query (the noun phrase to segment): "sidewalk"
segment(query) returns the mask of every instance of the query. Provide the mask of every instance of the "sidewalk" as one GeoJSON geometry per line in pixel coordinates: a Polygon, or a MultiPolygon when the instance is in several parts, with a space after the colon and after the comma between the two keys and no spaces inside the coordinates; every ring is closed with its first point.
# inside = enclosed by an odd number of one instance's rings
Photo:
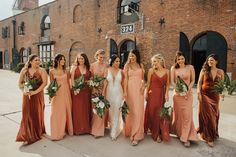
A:
{"type": "MultiPolygon", "coordinates": [[[[53,142],[45,138],[29,146],[24,146],[20,143],[15,143],[15,138],[18,131],[21,118],[21,99],[22,95],[17,86],[18,82],[19,74],[10,71],[0,70],[0,127],[1,125],[0,134],[0,156],[5,157],[50,157],[54,156],[61,157],[123,157],[131,156],[140,157],[146,156],[151,157],[207,157],[236,157],[236,96],[227,96],[224,101],[221,102],[220,106],[221,110],[219,130],[220,138],[216,143],[216,147],[212,148],[208,147],[205,142],[201,141],[197,144],[192,144],[190,148],[185,148],[176,137],[172,137],[171,142],[167,143],[161,143],[153,142],[150,136],[146,136],[144,140],[139,145],[134,147],[130,145],[129,139],[124,138],[122,134],[116,141],[111,141],[107,130],[106,136],[95,140],[91,135],[75,136],[66,136],[62,141],[53,142]]],[[[45,114],[45,123],[47,132],[49,133],[50,127],[49,123],[50,119],[50,110],[51,108],[48,101],[48,96],[45,96],[46,103],[45,114]]],[[[197,113],[198,107],[196,96],[196,91],[194,91],[194,103],[193,107],[194,113],[194,118],[195,128],[198,124],[198,117],[197,113]]],[[[172,99],[173,91],[170,94],[170,99],[172,99]]]]}

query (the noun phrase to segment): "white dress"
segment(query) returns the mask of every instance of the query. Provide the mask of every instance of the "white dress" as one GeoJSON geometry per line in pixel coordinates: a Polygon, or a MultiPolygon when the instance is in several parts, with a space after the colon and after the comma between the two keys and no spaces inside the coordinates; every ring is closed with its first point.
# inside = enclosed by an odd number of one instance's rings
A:
{"type": "Polygon", "coordinates": [[[121,104],[123,101],[123,90],[121,84],[122,79],[122,75],[121,70],[119,70],[113,80],[113,78],[112,74],[108,68],[107,80],[108,82],[106,93],[107,99],[110,103],[111,107],[109,109],[109,118],[111,130],[110,131],[110,135],[112,139],[116,139],[119,135],[122,129],[123,124],[122,121],[121,113],[119,107],[120,109],[121,104]]]}

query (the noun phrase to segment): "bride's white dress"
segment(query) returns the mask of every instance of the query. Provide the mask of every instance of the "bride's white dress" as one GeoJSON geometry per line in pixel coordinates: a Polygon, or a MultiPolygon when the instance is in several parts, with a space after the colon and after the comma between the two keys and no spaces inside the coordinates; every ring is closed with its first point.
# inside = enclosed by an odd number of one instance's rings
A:
{"type": "Polygon", "coordinates": [[[112,74],[108,68],[107,80],[108,82],[106,93],[107,99],[110,103],[111,107],[109,108],[109,112],[110,130],[110,135],[112,139],[116,139],[119,135],[122,129],[123,124],[122,121],[121,113],[119,107],[120,109],[121,104],[123,101],[123,90],[121,84],[122,78],[122,74],[120,69],[114,77],[114,79],[112,75],[112,74]]]}

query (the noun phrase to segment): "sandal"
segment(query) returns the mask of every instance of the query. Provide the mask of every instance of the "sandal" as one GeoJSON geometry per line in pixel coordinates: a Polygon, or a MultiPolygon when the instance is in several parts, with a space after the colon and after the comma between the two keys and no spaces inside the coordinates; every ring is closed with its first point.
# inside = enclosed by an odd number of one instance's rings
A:
{"type": "Polygon", "coordinates": [[[207,143],[209,147],[214,147],[214,142],[212,142],[208,141],[207,143]]]}
{"type": "Polygon", "coordinates": [[[190,147],[190,142],[188,141],[186,142],[184,142],[184,146],[186,147],[190,147]]]}
{"type": "Polygon", "coordinates": [[[132,146],[134,146],[138,145],[138,141],[137,140],[133,140],[131,143],[132,146]]]}

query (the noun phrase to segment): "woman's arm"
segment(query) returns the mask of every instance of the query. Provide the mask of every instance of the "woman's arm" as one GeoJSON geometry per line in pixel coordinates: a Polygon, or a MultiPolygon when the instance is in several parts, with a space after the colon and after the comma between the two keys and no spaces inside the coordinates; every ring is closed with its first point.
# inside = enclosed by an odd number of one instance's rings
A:
{"type": "Polygon", "coordinates": [[[197,92],[198,100],[201,101],[202,100],[201,93],[201,88],[203,80],[204,73],[203,70],[201,70],[199,76],[197,87],[197,92]]]}
{"type": "Polygon", "coordinates": [[[25,80],[24,79],[26,72],[27,71],[26,68],[23,68],[20,73],[20,76],[18,82],[18,86],[23,92],[24,84],[25,80]]]}
{"type": "Polygon", "coordinates": [[[71,87],[74,86],[74,78],[76,66],[72,66],[70,73],[71,77],[71,87]]]}
{"type": "Polygon", "coordinates": [[[129,68],[127,64],[124,68],[124,72],[123,70],[124,74],[124,97],[127,97],[127,93],[128,83],[128,70],[129,68]]]}
{"type": "Polygon", "coordinates": [[[190,65],[190,81],[189,88],[190,90],[193,86],[195,82],[195,71],[192,65],[190,65]]]}
{"type": "Polygon", "coordinates": [[[151,67],[148,72],[147,80],[146,89],[146,101],[148,97],[148,93],[152,91],[149,91],[150,86],[151,82],[151,75],[153,74],[153,70],[151,67]]]}
{"type": "MultiPolygon", "coordinates": [[[[104,82],[102,93],[103,96],[106,97],[106,91],[108,83],[107,79],[105,79],[104,82]]],[[[107,78],[108,70],[107,68],[104,74],[104,77],[107,78]]]]}
{"type": "Polygon", "coordinates": [[[169,72],[170,73],[168,69],[166,69],[167,76],[167,80],[165,92],[165,100],[166,102],[169,101],[169,89],[170,83],[170,79],[169,74],[170,76],[169,72]]]}
{"type": "Polygon", "coordinates": [[[176,89],[176,85],[174,75],[175,75],[174,72],[175,74],[175,69],[173,65],[171,68],[171,76],[170,77],[171,83],[174,89],[176,89]]]}

